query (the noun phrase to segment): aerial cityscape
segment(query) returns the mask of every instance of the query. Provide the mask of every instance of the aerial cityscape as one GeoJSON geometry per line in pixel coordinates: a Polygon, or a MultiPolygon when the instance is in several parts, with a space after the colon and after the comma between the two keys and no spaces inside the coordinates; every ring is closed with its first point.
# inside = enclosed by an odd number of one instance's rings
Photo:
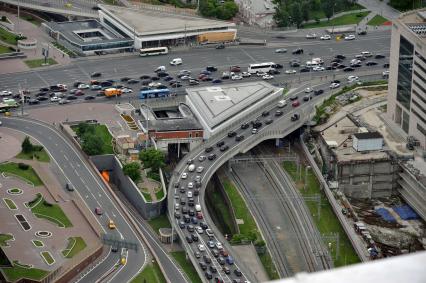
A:
{"type": "Polygon", "coordinates": [[[0,282],[145,283],[246,283],[263,282],[316,283],[325,282],[426,283],[426,0],[0,0],[0,282]]]}

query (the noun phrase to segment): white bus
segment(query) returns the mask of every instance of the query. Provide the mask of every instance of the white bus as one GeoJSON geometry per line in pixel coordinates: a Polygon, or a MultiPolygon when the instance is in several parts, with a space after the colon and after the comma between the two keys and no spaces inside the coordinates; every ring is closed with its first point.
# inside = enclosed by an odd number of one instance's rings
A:
{"type": "Polygon", "coordinates": [[[267,63],[250,64],[248,68],[248,72],[252,74],[259,73],[257,72],[262,73],[260,72],[266,73],[273,69],[274,69],[275,63],[271,62],[265,62],[267,63]]]}
{"type": "Polygon", "coordinates": [[[140,49],[140,56],[144,56],[159,55],[168,54],[168,48],[166,47],[158,47],[156,48],[148,48],[140,49]]]}

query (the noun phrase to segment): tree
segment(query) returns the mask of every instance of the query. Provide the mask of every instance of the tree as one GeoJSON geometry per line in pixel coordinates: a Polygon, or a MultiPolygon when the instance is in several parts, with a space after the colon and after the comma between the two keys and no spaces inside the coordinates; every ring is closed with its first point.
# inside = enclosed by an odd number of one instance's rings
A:
{"type": "Polygon", "coordinates": [[[22,151],[25,153],[31,153],[34,149],[32,144],[28,136],[26,136],[23,141],[21,147],[22,147],[22,151]]]}
{"type": "Polygon", "coordinates": [[[289,14],[284,8],[283,6],[276,6],[276,12],[274,15],[274,19],[278,26],[281,27],[285,27],[290,25],[289,14]]]}
{"type": "Polygon", "coordinates": [[[309,19],[309,3],[305,1],[306,2],[303,2],[301,6],[302,18],[304,21],[308,21],[309,19]]]}
{"type": "Polygon", "coordinates": [[[140,152],[139,157],[139,158],[143,163],[145,168],[151,168],[151,170],[155,172],[164,167],[165,165],[165,156],[163,152],[154,148],[149,148],[140,152]]]}
{"type": "Polygon", "coordinates": [[[95,129],[94,125],[86,123],[79,123],[77,126],[76,132],[77,136],[81,137],[88,133],[94,134],[95,133],[95,129]]]}
{"type": "Polygon", "coordinates": [[[322,10],[323,8],[324,13],[328,20],[333,16],[334,12],[334,10],[336,2],[335,0],[323,0],[321,1],[322,5],[322,10]]]}
{"type": "Polygon", "coordinates": [[[290,9],[290,13],[291,21],[295,24],[297,28],[299,28],[303,20],[302,16],[301,7],[299,3],[295,2],[291,4],[290,9]]]}
{"type": "Polygon", "coordinates": [[[140,165],[138,162],[133,162],[131,163],[125,164],[123,167],[123,173],[127,176],[131,178],[134,182],[138,182],[141,178],[140,165]]]}
{"type": "Polygon", "coordinates": [[[85,153],[89,155],[98,155],[102,153],[102,150],[104,143],[102,139],[94,134],[86,133],[82,138],[82,148],[85,153]]]}

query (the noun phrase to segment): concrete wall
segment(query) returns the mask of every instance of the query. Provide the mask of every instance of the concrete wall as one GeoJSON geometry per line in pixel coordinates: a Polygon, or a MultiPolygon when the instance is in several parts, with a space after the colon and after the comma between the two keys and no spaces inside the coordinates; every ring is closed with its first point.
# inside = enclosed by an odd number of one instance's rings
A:
{"type": "Polygon", "coordinates": [[[121,165],[117,158],[113,155],[99,155],[97,156],[92,156],[90,157],[93,162],[98,169],[98,170],[103,171],[105,170],[110,172],[110,182],[116,185],[119,190],[124,194],[129,201],[137,210],[141,214],[144,219],[151,219],[160,215],[165,212],[166,206],[166,197],[162,201],[152,202],[146,202],[146,201],[132,180],[123,173],[121,165]]]}

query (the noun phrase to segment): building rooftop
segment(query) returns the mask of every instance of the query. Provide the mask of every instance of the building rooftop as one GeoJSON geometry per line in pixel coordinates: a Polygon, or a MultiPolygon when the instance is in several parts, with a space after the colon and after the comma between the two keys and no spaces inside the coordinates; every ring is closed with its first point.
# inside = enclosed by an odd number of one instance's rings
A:
{"type": "Polygon", "coordinates": [[[378,132],[363,132],[359,133],[354,133],[354,136],[358,139],[376,139],[383,138],[383,136],[378,132]]]}
{"type": "Polygon", "coordinates": [[[404,13],[398,18],[398,22],[399,21],[404,24],[419,37],[425,39],[426,37],[426,9],[422,9],[420,10],[415,10],[404,13]]]}
{"type": "Polygon", "coordinates": [[[114,17],[117,18],[132,31],[139,36],[166,33],[176,33],[198,31],[201,29],[211,30],[232,27],[236,24],[228,22],[208,19],[199,17],[173,14],[160,11],[147,10],[139,9],[137,10],[123,7],[106,5],[99,5],[102,11],[109,14],[114,17]]]}
{"type": "Polygon", "coordinates": [[[48,27],[55,31],[60,33],[70,41],[76,43],[80,45],[86,45],[98,43],[113,42],[127,40],[125,41],[132,40],[123,36],[107,28],[100,23],[96,20],[79,20],[81,21],[57,22],[49,22],[45,23],[48,27]]]}

